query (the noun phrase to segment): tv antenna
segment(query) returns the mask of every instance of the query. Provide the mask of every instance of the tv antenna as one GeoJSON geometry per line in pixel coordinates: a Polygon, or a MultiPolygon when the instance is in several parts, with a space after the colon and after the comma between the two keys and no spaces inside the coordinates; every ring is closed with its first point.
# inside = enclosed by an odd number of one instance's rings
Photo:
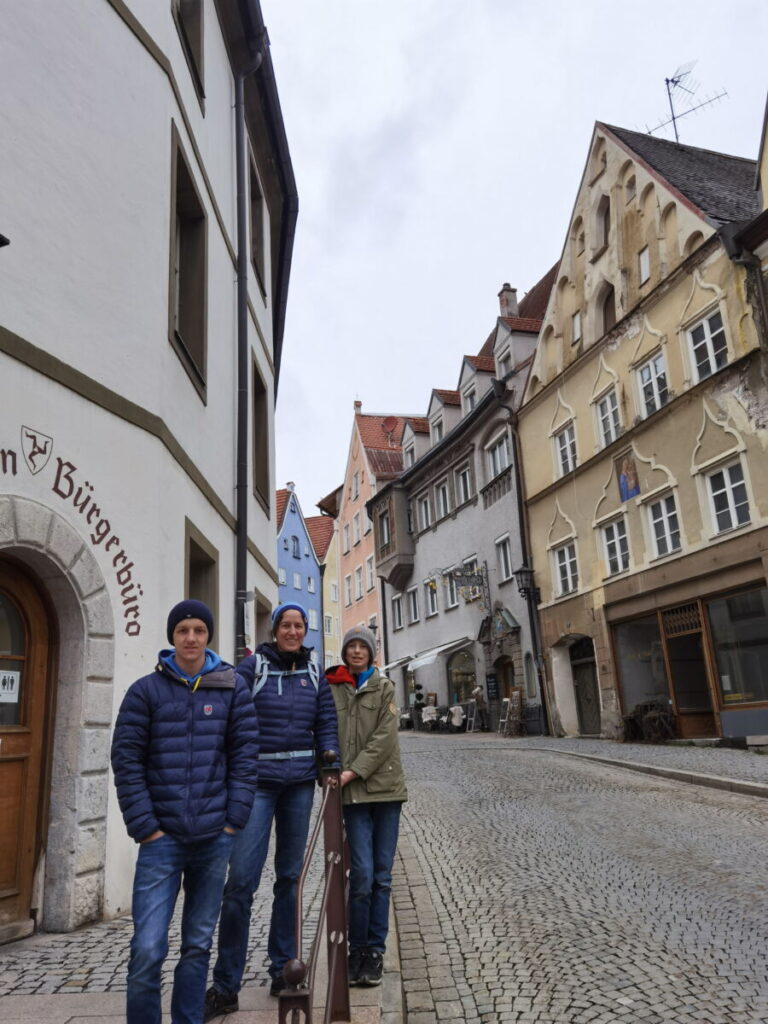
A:
{"type": "Polygon", "coordinates": [[[712,104],[722,99],[728,95],[724,89],[717,93],[697,103],[692,102],[697,99],[696,94],[700,84],[689,77],[697,62],[695,59],[679,67],[671,77],[665,78],[665,84],[667,92],[671,116],[646,132],[651,135],[672,124],[675,136],[675,140],[679,145],[679,136],[677,122],[682,118],[712,104]],[[680,109],[684,103],[688,104],[686,109],[680,109]]]}

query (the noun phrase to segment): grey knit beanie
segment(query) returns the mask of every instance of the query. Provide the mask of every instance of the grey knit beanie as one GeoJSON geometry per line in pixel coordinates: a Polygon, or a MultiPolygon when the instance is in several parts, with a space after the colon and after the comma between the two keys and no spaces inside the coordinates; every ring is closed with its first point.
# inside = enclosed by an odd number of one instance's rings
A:
{"type": "Polygon", "coordinates": [[[352,640],[357,640],[365,644],[370,653],[370,664],[373,664],[376,656],[376,640],[373,631],[365,625],[358,625],[349,629],[344,635],[341,654],[343,660],[347,646],[352,640]]]}

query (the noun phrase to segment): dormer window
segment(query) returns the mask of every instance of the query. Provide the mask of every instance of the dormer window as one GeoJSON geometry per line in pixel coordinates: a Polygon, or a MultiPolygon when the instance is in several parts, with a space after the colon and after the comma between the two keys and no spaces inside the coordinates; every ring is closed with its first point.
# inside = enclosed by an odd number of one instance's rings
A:
{"type": "Polygon", "coordinates": [[[510,351],[506,351],[498,358],[498,368],[499,378],[504,377],[512,370],[512,363],[510,351]]]}
{"type": "Polygon", "coordinates": [[[465,412],[468,413],[474,409],[476,405],[476,390],[474,386],[466,391],[464,395],[465,405],[465,412]]]}
{"type": "Polygon", "coordinates": [[[436,444],[443,439],[443,422],[442,417],[440,417],[431,422],[431,431],[433,444],[436,444]]]}
{"type": "Polygon", "coordinates": [[[413,466],[415,461],[415,450],[414,445],[411,444],[404,449],[404,461],[406,468],[413,466]]]}

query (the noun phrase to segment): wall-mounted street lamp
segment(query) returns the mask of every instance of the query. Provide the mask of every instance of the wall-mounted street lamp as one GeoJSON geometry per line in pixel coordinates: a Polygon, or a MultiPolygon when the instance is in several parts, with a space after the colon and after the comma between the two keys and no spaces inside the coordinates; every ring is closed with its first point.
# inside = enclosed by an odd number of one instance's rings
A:
{"type": "Polygon", "coordinates": [[[535,604],[540,603],[540,589],[533,585],[533,570],[523,563],[513,574],[517,582],[518,591],[525,600],[530,597],[535,604]]]}

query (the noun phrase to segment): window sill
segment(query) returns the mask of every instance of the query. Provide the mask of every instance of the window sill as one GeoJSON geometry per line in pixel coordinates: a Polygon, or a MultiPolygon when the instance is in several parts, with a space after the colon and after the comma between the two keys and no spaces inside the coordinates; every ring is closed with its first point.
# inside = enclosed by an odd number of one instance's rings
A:
{"type": "Polygon", "coordinates": [[[425,616],[425,619],[430,619],[435,617],[439,614],[436,610],[435,612],[432,612],[425,616]]]}

